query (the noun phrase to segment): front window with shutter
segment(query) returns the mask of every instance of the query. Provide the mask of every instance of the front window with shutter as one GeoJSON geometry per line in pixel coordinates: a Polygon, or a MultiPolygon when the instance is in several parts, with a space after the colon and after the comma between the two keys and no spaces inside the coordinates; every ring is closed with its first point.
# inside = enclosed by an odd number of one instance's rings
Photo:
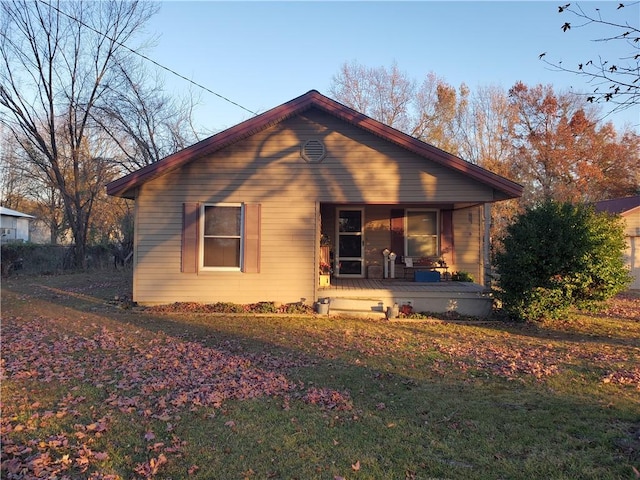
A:
{"type": "Polygon", "coordinates": [[[202,238],[201,249],[202,268],[206,269],[227,270],[240,270],[242,261],[241,254],[243,247],[242,242],[243,210],[241,204],[208,204],[202,206],[201,225],[202,238]]]}

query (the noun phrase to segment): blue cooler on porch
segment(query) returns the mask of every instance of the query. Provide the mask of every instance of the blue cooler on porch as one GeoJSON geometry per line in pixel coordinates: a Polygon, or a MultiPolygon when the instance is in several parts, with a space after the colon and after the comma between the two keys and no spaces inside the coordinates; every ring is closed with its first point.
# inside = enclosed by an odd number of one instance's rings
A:
{"type": "Polygon", "coordinates": [[[440,272],[436,271],[414,271],[414,282],[440,282],[440,272]]]}

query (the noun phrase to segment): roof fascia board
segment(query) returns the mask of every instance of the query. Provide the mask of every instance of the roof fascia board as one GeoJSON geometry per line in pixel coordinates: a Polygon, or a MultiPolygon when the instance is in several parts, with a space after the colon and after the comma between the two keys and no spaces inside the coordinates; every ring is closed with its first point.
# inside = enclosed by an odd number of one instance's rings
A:
{"type": "Polygon", "coordinates": [[[628,209],[621,212],[620,213],[621,216],[625,216],[629,215],[633,213],[640,213],[640,205],[637,206],[633,207],[632,207],[628,209]]]}

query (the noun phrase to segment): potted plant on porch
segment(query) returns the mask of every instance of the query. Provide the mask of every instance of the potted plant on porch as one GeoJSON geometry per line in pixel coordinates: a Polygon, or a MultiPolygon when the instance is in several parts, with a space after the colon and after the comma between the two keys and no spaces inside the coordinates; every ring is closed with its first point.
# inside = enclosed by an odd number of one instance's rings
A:
{"type": "Polygon", "coordinates": [[[319,275],[319,286],[330,286],[330,277],[333,272],[331,267],[330,244],[330,240],[327,235],[323,234],[320,241],[320,252],[319,275]]]}
{"type": "Polygon", "coordinates": [[[320,264],[319,285],[322,286],[330,286],[330,278],[332,271],[330,264],[321,260],[320,264]]]}

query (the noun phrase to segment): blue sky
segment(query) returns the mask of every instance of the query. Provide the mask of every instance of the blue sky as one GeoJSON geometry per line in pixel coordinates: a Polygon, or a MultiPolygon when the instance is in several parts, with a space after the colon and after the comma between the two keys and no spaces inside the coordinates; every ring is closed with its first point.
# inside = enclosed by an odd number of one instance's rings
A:
{"type": "MultiPolygon", "coordinates": [[[[497,85],[507,89],[519,80],[529,85],[552,84],[557,91],[571,88],[585,93],[591,89],[584,79],[568,73],[551,71],[539,58],[539,54],[547,52],[546,58],[573,65],[598,55],[613,59],[629,53],[619,42],[594,42],[610,33],[590,26],[563,33],[560,27],[564,21],[576,22],[576,17],[558,14],[558,6],[569,0],[531,2],[445,1],[374,2],[370,1],[334,2],[255,2],[181,1],[162,2],[160,11],[147,26],[147,33],[158,36],[155,46],[144,51],[148,57],[249,110],[260,113],[314,89],[328,95],[333,76],[338,73],[342,64],[354,61],[368,67],[389,67],[395,62],[408,77],[420,83],[431,71],[456,88],[464,81],[472,90],[479,86],[497,85]]],[[[251,117],[251,113],[164,71],[167,89],[182,95],[190,89],[200,96],[201,103],[196,112],[196,124],[213,133],[251,117]]],[[[607,117],[620,128],[627,122],[640,132],[640,105],[631,110],[607,117]]],[[[610,2],[579,2],[586,11],[600,7],[602,12],[616,14],[610,2]]],[[[635,21],[640,22],[640,5],[635,4],[635,21]]],[[[634,14],[624,16],[633,21],[634,14]]]]}

